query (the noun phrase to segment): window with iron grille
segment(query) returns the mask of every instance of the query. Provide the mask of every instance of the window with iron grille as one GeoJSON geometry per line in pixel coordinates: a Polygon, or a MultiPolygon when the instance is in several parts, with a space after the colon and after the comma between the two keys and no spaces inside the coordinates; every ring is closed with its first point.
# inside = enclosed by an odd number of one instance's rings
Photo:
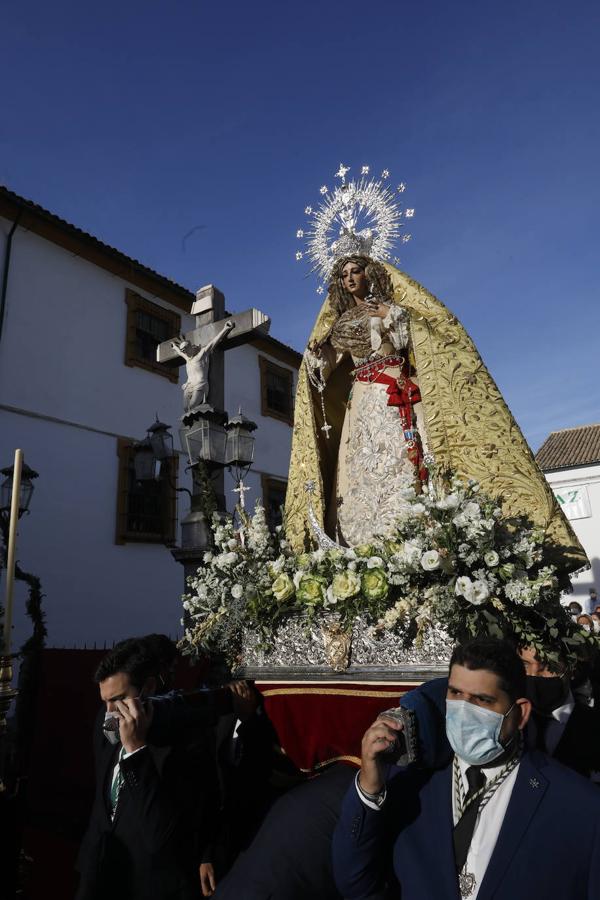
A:
{"type": "Polygon", "coordinates": [[[177,514],[176,493],[177,465],[178,461],[176,457],[162,462],[160,476],[157,480],[137,481],[135,476],[134,459],[135,448],[132,442],[126,439],[119,439],[117,449],[119,464],[116,543],[121,544],[135,542],[174,544],[176,539],[177,514]]]}
{"type": "Polygon", "coordinates": [[[261,381],[261,415],[278,419],[291,425],[293,421],[293,371],[277,365],[265,357],[259,355],[259,361],[261,381]]]}
{"type": "Polygon", "coordinates": [[[287,486],[287,481],[263,474],[261,477],[262,484],[263,504],[269,526],[272,530],[277,526],[282,524],[282,511],[285,501],[287,486]]]}
{"type": "Polygon", "coordinates": [[[141,367],[167,378],[176,384],[179,379],[179,368],[172,368],[156,362],[156,349],[160,343],[177,336],[181,330],[181,317],[176,313],[147,300],[128,288],[126,292],[127,316],[126,343],[125,361],[127,365],[141,367]]]}

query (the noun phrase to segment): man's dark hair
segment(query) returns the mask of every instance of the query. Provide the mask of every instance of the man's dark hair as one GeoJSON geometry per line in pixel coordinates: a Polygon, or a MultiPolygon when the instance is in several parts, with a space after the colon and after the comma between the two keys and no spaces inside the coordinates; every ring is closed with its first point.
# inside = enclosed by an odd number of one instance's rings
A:
{"type": "Polygon", "coordinates": [[[94,682],[99,683],[116,674],[122,672],[128,675],[132,684],[139,689],[149,677],[157,677],[161,667],[161,662],[153,648],[142,638],[129,638],[118,643],[101,661],[94,675],[94,682]]]}
{"type": "Polygon", "coordinates": [[[478,638],[456,646],[453,651],[450,663],[450,669],[456,664],[471,670],[486,670],[495,674],[498,678],[501,688],[509,697],[513,701],[526,695],[526,675],[523,663],[514,645],[506,640],[487,638],[478,638]]]}
{"type": "Polygon", "coordinates": [[[569,602],[569,608],[572,609],[576,607],[578,611],[577,615],[583,612],[583,607],[578,601],[572,600],[570,601],[569,602]]]}
{"type": "Polygon", "coordinates": [[[176,659],[178,652],[175,643],[166,635],[158,633],[151,633],[139,639],[146,644],[159,663],[161,668],[171,666],[176,659]]]}

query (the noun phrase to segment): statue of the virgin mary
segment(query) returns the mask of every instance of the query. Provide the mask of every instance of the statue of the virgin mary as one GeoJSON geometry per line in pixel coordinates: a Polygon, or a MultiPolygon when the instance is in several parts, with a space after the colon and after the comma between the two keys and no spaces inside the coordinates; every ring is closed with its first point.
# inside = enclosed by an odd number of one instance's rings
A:
{"type": "Polygon", "coordinates": [[[548,557],[564,571],[573,571],[587,564],[587,558],[539,468],[521,432],[466,331],[440,300],[389,262],[389,248],[403,221],[413,210],[400,211],[396,196],[385,184],[386,172],[379,181],[363,178],[346,182],[347,167],[340,166],[341,184],[330,193],[322,188],[325,199],[316,211],[306,208],[312,224],[308,233],[308,254],[328,284],[328,293],[312,330],[299,374],[285,519],[287,537],[296,552],[314,544],[315,525],[342,546],[355,546],[392,533],[405,501],[424,488],[430,466],[479,482],[485,493],[499,498],[505,516],[525,515],[544,530],[548,557]],[[332,241],[330,232],[341,224],[338,237],[332,241]],[[359,230],[361,213],[368,226],[359,230]]]}

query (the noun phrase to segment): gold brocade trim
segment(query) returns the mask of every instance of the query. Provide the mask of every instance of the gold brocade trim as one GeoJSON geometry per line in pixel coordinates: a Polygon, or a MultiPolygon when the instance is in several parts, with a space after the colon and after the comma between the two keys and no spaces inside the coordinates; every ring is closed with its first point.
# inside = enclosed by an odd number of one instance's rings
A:
{"type": "Polygon", "coordinates": [[[350,696],[374,698],[380,698],[389,697],[397,692],[392,689],[388,691],[363,691],[327,688],[323,689],[317,688],[278,688],[260,692],[263,697],[293,695],[301,695],[314,694],[330,696],[350,696]]]}
{"type": "MultiPolygon", "coordinates": [[[[526,515],[545,531],[548,560],[569,573],[589,564],[585,552],[566,518],[500,392],[466,331],[445,305],[415,281],[391,265],[384,264],[392,280],[395,302],[409,311],[411,340],[424,412],[427,444],[438,465],[449,467],[460,477],[477,479],[485,493],[502,499],[503,513],[508,516],[526,515]]],[[[316,482],[312,502],[319,525],[325,527],[326,501],[330,498],[338,452],[339,435],[349,389],[342,364],[327,373],[324,400],[328,422],[333,426],[329,442],[321,438],[322,415],[316,394],[310,386],[304,360],[300,369],[295,404],[295,417],[285,513],[286,536],[295,552],[300,552],[311,545],[311,532],[307,516],[307,496],[303,487],[308,479],[316,482]]],[[[336,319],[329,295],[318,316],[309,341],[310,345],[324,343],[336,319]]]]}

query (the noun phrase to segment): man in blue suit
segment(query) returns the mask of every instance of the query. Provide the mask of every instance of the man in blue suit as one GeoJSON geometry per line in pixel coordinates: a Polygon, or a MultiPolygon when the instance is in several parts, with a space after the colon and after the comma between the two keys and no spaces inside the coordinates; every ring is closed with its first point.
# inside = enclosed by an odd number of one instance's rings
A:
{"type": "Polygon", "coordinates": [[[334,872],[338,889],[347,900],[367,898],[386,887],[403,900],[545,900],[596,900],[600,895],[600,794],[596,787],[540,752],[524,749],[522,734],[532,709],[526,696],[525,669],[514,648],[504,641],[476,640],[456,648],[451,659],[446,706],[446,733],[454,754],[447,764],[438,769],[398,769],[385,763],[385,751],[393,745],[400,725],[392,719],[379,718],[363,736],[361,770],[346,795],[333,841],[334,872]]]}

